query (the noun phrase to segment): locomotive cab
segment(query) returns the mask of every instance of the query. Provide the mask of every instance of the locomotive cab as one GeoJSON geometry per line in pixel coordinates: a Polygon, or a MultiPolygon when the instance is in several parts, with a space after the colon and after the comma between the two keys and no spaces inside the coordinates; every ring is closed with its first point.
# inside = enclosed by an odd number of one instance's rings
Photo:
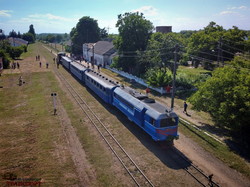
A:
{"type": "Polygon", "coordinates": [[[58,64],[59,62],[60,64],[61,58],[62,56],[66,56],[66,53],[64,52],[59,52],[57,55],[57,59],[56,59],[58,64]]]}
{"type": "Polygon", "coordinates": [[[179,136],[177,132],[178,130],[178,116],[174,113],[160,113],[153,111],[151,111],[150,109],[146,112],[145,117],[145,124],[144,128],[152,137],[155,141],[163,141],[168,140],[166,141],[171,141],[174,139],[178,139],[179,136]]]}

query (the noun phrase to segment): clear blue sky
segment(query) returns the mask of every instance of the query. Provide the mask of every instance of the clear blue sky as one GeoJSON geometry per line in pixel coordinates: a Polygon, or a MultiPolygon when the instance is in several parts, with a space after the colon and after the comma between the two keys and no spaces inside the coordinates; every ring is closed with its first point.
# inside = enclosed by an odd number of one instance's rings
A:
{"type": "Polygon", "coordinates": [[[117,29],[115,25],[117,21],[117,16],[126,12],[131,12],[138,11],[144,13],[145,18],[152,22],[154,26],[172,26],[173,32],[178,32],[182,30],[198,30],[203,28],[208,25],[210,21],[213,21],[227,29],[237,26],[241,29],[250,30],[250,0],[40,0],[0,0],[0,28],[8,35],[13,28],[16,32],[26,33],[29,29],[29,25],[33,24],[36,33],[69,33],[73,27],[75,27],[79,19],[84,16],[89,16],[97,20],[100,28],[109,28],[109,33],[118,33],[117,29]]]}

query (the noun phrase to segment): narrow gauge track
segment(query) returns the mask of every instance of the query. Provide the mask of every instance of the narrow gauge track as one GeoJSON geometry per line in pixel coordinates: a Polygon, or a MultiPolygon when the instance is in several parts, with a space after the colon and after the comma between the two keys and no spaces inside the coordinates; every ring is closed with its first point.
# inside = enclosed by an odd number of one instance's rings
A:
{"type": "MultiPolygon", "coordinates": [[[[206,187],[209,186],[216,187],[220,187],[219,184],[218,184],[212,180],[212,176],[211,175],[207,175],[197,166],[196,166],[187,158],[178,150],[173,146],[174,147],[169,147],[167,150],[169,154],[172,158],[176,164],[185,166],[183,169],[192,177],[202,186],[206,187]]],[[[167,148],[160,144],[160,146],[164,149],[166,149],[167,148]]]]}
{"type": "Polygon", "coordinates": [[[57,70],[54,65],[53,69],[55,73],[65,86],[74,99],[80,107],[82,111],[86,114],[88,118],[91,122],[112,151],[125,169],[137,186],[149,186],[153,187],[154,186],[152,183],[138,166],[124,149],[116,139],[96,115],[93,110],[89,107],[85,101],[71,85],[67,80],[62,73],[57,70]]]}

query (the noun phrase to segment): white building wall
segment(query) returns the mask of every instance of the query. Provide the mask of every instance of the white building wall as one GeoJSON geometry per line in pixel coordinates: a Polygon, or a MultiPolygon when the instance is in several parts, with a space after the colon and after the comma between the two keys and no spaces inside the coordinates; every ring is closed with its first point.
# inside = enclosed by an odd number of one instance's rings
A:
{"type": "Polygon", "coordinates": [[[103,66],[104,62],[104,56],[96,54],[94,55],[95,63],[96,65],[100,65],[99,64],[103,66]]]}

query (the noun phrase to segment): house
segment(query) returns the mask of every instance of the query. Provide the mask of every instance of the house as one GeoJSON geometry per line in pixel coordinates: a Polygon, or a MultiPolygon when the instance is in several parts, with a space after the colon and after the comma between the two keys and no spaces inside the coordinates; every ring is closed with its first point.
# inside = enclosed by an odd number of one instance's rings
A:
{"type": "Polygon", "coordinates": [[[96,43],[87,43],[83,44],[83,58],[87,61],[92,62],[93,58],[94,60],[94,64],[96,65],[100,65],[103,67],[107,66],[105,65],[110,65],[112,62],[112,58],[113,58],[116,51],[112,42],[106,41],[99,41],[96,43]]]}
{"type": "Polygon", "coordinates": [[[20,38],[16,38],[10,37],[9,39],[8,37],[9,43],[10,41],[11,46],[16,47],[23,45],[28,45],[28,41],[24,40],[20,38]]]}

